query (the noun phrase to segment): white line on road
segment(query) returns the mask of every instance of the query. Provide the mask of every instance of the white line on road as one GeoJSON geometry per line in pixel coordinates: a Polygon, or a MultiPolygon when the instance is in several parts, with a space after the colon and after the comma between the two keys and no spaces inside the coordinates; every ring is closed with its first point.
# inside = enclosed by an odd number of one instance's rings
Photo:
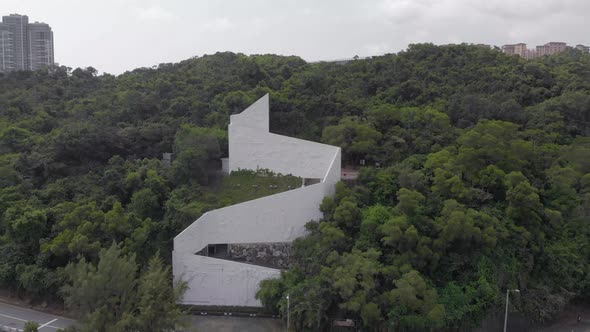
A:
{"type": "Polygon", "coordinates": [[[13,305],[2,301],[0,299],[0,306],[6,306],[14,308],[19,310],[26,311],[38,314],[43,314],[51,317],[52,316],[56,316],[62,319],[62,321],[65,320],[75,322],[71,319],[55,315],[51,315],[47,313],[44,312],[31,309],[20,306],[13,305]]]}
{"type": "MultiPolygon", "coordinates": [[[[54,319],[49,322],[46,323],[39,327],[39,328],[46,327],[54,329],[59,329],[61,328],[54,326],[48,324],[50,324],[58,320],[59,319],[54,319]]],[[[23,322],[28,322],[28,320],[23,319],[12,316],[7,315],[3,314],[0,314],[0,316],[15,320],[23,322]]]]}
{"type": "Polygon", "coordinates": [[[40,329],[46,326],[47,326],[52,323],[58,320],[57,318],[55,319],[54,319],[38,327],[38,329],[40,329]]]}
{"type": "Polygon", "coordinates": [[[0,315],[1,316],[5,317],[7,318],[16,320],[24,322],[27,322],[27,320],[22,319],[15,317],[7,315],[1,314],[0,315]]]}

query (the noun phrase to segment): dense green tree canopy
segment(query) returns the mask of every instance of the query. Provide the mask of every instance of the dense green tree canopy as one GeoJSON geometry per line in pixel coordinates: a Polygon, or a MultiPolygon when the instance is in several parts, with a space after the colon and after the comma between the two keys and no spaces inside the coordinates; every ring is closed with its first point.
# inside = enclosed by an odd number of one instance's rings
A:
{"type": "MultiPolygon", "coordinates": [[[[337,194],[322,203],[323,219],[309,223],[309,236],[296,241],[293,267],[281,279],[264,282],[259,295],[268,310],[286,311],[285,294],[293,296],[293,320],[298,329],[318,330],[334,317],[360,318],[368,330],[389,327],[400,330],[453,329],[470,326],[501,305],[501,293],[508,287],[522,289],[514,303],[516,308],[537,322],[553,319],[571,299],[587,300],[590,293],[590,230],[590,56],[574,50],[529,61],[506,56],[497,50],[467,45],[443,46],[417,44],[400,53],[341,63],[308,63],[297,57],[219,53],[132,71],[118,76],[98,75],[96,69],[58,67],[51,71],[0,73],[0,285],[25,297],[62,299],[79,309],[86,321],[104,327],[105,317],[118,321],[122,329],[165,329],[171,320],[155,320],[158,311],[174,313],[174,307],[166,307],[170,296],[147,291],[167,273],[172,238],[205,211],[272,192],[253,193],[221,181],[216,174],[220,157],[227,156],[227,125],[231,114],[238,113],[267,92],[271,94],[271,131],[343,147],[343,163],[355,167],[366,161],[356,184],[338,184],[337,194]],[[127,272],[109,285],[120,298],[101,298],[85,305],[77,279],[100,280],[106,258],[127,272]],[[136,289],[134,300],[141,308],[129,307],[122,288],[136,289]],[[108,313],[100,308],[112,305],[105,301],[115,301],[122,310],[108,313]],[[161,161],[163,153],[174,153],[170,166],[161,161]],[[152,259],[159,250],[164,262],[152,259]],[[138,317],[148,325],[136,326],[138,317]],[[113,241],[120,252],[112,254],[113,241]]],[[[254,174],[244,173],[237,176],[250,187],[254,174]]]]}

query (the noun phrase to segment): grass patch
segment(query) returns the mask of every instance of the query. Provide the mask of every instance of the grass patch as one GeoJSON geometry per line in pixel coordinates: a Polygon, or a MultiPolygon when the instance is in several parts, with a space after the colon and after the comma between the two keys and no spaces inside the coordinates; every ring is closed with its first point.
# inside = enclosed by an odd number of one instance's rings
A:
{"type": "Polygon", "coordinates": [[[227,206],[275,194],[300,187],[302,183],[302,179],[297,176],[277,174],[265,169],[255,171],[247,170],[234,171],[229,175],[224,177],[219,185],[212,188],[210,193],[216,196],[220,206],[227,206]]]}

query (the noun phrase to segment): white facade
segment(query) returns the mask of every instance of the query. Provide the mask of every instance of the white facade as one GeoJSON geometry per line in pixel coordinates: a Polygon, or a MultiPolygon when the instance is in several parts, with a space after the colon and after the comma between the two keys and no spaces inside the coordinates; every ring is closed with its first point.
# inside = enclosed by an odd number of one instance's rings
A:
{"type": "Polygon", "coordinates": [[[311,220],[319,220],[322,216],[319,207],[324,197],[333,194],[335,185],[340,179],[341,148],[269,133],[269,98],[267,94],[241,113],[231,116],[229,128],[229,170],[266,168],[278,173],[289,174],[301,177],[322,179],[319,183],[207,212],[174,239],[173,266],[174,276],[188,282],[189,288],[182,300],[182,304],[256,307],[262,305],[255,297],[260,281],[279,276],[280,270],[243,263],[203,256],[194,254],[211,244],[289,242],[305,234],[304,225],[311,220]]]}

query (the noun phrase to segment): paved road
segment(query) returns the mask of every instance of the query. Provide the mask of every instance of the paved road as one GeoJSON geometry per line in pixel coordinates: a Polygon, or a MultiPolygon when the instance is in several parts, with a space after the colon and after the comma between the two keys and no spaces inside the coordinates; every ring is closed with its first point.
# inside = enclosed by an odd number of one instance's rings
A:
{"type": "MultiPolygon", "coordinates": [[[[190,317],[189,321],[191,326],[190,330],[195,329],[200,332],[207,332],[211,331],[220,332],[231,332],[235,331],[244,332],[272,332],[284,330],[284,323],[279,319],[220,316],[199,316],[195,315],[190,317]]],[[[63,329],[76,323],[74,320],[9,304],[0,301],[0,331],[22,331],[24,324],[28,321],[36,321],[40,326],[39,332],[54,332],[59,329],[63,329]]]]}
{"type": "Polygon", "coordinates": [[[67,327],[75,324],[75,321],[70,319],[45,313],[0,302],[0,331],[7,330],[6,328],[12,328],[23,329],[24,325],[27,321],[36,321],[40,326],[39,332],[54,332],[59,329],[63,329],[67,327]]]}
{"type": "Polygon", "coordinates": [[[223,316],[196,316],[196,315],[191,318],[192,327],[196,329],[199,332],[280,332],[284,331],[284,324],[281,319],[265,318],[233,317],[223,316]]]}
{"type": "Polygon", "coordinates": [[[590,332],[590,322],[587,321],[583,321],[579,323],[574,322],[568,323],[564,323],[556,324],[552,326],[544,328],[537,330],[537,332],[590,332]]]}

